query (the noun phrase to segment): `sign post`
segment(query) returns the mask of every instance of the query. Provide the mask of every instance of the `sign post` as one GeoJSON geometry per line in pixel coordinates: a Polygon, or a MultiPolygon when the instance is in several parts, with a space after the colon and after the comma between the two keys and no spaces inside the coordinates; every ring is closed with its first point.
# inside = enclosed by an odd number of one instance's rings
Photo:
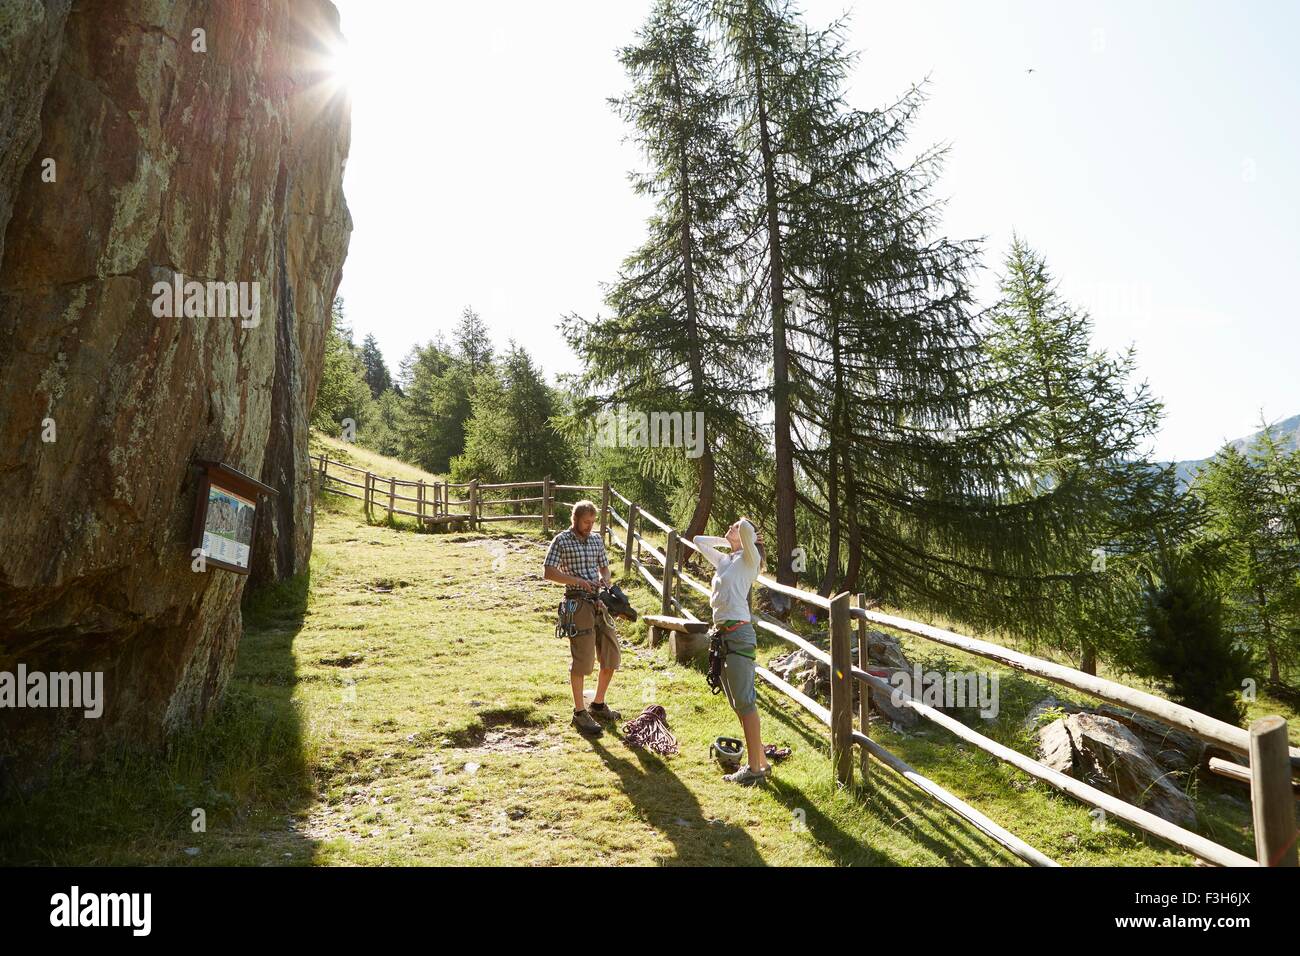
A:
{"type": "Polygon", "coordinates": [[[278,495],[276,490],[220,462],[201,460],[195,462],[202,471],[198,485],[190,547],[201,550],[205,564],[242,574],[249,574],[258,495],[278,495]]]}

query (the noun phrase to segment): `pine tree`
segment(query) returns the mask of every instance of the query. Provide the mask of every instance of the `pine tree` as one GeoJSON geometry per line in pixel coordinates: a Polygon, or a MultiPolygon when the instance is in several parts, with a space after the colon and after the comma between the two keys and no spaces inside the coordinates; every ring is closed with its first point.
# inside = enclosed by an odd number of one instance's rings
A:
{"type": "Polygon", "coordinates": [[[1249,653],[1235,645],[1232,634],[1223,626],[1223,603],[1210,585],[1205,572],[1191,556],[1168,551],[1144,563],[1143,620],[1140,636],[1141,658],[1131,669],[1162,686],[1177,703],[1240,726],[1244,713],[1240,689],[1251,668],[1249,653]]]}
{"type": "Polygon", "coordinates": [[[384,392],[392,387],[392,379],[374,335],[371,333],[366,335],[360,350],[360,359],[364,374],[365,381],[369,385],[373,399],[378,399],[384,392]]]}
{"type": "Polygon", "coordinates": [[[844,49],[842,20],[819,32],[801,25],[790,4],[779,0],[714,0],[709,15],[721,34],[742,124],[740,142],[752,169],[741,219],[759,251],[748,304],[770,317],[777,578],[794,580],[790,561],[799,527],[815,549],[824,537],[822,588],[863,586],[885,600],[990,622],[1042,612],[1046,605],[1033,556],[1057,525],[1070,523],[1051,500],[1010,501],[1015,465],[1008,421],[984,422],[979,404],[995,404],[977,373],[980,358],[967,277],[978,251],[974,243],[934,238],[939,206],[928,196],[942,160],[942,150],[930,150],[908,165],[893,161],[923,96],[915,89],[886,109],[869,112],[848,109],[842,90],[853,59],[844,49]],[[840,514],[847,523],[848,561],[840,568],[840,514]]]}
{"type": "Polygon", "coordinates": [[[782,219],[803,184],[798,175],[799,156],[810,151],[808,131],[835,106],[836,63],[803,60],[805,32],[797,23],[790,4],[782,0],[717,0],[709,5],[709,20],[719,33],[725,53],[733,107],[742,120],[736,136],[748,168],[749,199],[742,206],[741,234],[761,237],[761,257],[755,260],[749,304],[769,320],[771,349],[776,550],[773,556],[777,580],[789,584],[795,582],[791,562],[796,544],[796,496],[786,299],[789,287],[784,252],[786,233],[782,219]]]}
{"type": "Polygon", "coordinates": [[[1072,517],[1070,533],[1057,533],[1039,559],[1041,574],[1051,578],[1057,615],[1038,635],[1051,645],[1079,654],[1081,670],[1095,674],[1099,644],[1114,651],[1132,622],[1126,607],[1135,591],[1133,559],[1154,547],[1157,527],[1171,535],[1188,518],[1178,502],[1162,495],[1169,477],[1149,460],[1145,446],[1158,430],[1162,405],[1150,396],[1146,383],[1130,385],[1137,363],[1132,348],[1117,357],[1092,348],[1092,322],[1087,313],[1072,306],[1060,294],[1043,257],[1014,236],[1000,285],[1001,294],[983,344],[990,368],[1014,414],[1017,445],[1024,463],[1018,474],[1022,497],[1049,496],[1072,517]]]}
{"type": "Polygon", "coordinates": [[[1288,465],[1274,442],[1262,438],[1245,454],[1228,444],[1210,461],[1196,485],[1209,507],[1208,533],[1222,555],[1221,579],[1227,598],[1227,621],[1237,635],[1264,654],[1269,663],[1269,681],[1281,684],[1283,667],[1300,659],[1300,602],[1297,598],[1297,572],[1300,550],[1295,537],[1293,485],[1288,485],[1288,465]]]}
{"type": "Polygon", "coordinates": [[[451,354],[443,343],[435,341],[414,348],[401,365],[401,384],[405,396],[401,438],[404,458],[433,473],[446,473],[453,458],[464,452],[466,423],[472,414],[471,398],[475,380],[468,363],[451,354]]]}
{"type": "Polygon", "coordinates": [[[465,452],[451,462],[454,480],[482,479],[491,482],[526,481],[548,475],[560,481],[572,476],[575,466],[570,446],[555,431],[552,420],[560,410],[557,396],[525,350],[512,341],[495,374],[485,373],[476,379],[472,405],[473,413],[466,426],[465,452]]]}
{"type": "Polygon", "coordinates": [[[359,352],[352,340],[352,329],[347,325],[343,298],[336,297],[332,307],[330,328],[327,332],[321,377],[317,390],[311,416],[312,426],[336,437],[343,433],[343,423],[349,419],[355,426],[359,437],[365,426],[373,420],[376,410],[365,379],[359,352]]]}
{"type": "MultiPolygon", "coordinates": [[[[739,165],[727,116],[727,95],[718,83],[709,48],[682,0],[658,0],[636,43],[621,50],[620,59],[633,83],[629,94],[610,102],[629,125],[649,164],[649,174],[632,176],[635,192],[657,200],[645,243],[624,260],[618,280],[605,294],[612,316],[589,323],[574,315],[564,322],[565,336],[587,367],[584,385],[589,399],[576,406],[583,424],[600,408],[704,414],[705,438],[702,452],[694,462],[693,503],[685,533],[688,537],[704,531],[714,504],[719,455],[744,443],[760,387],[752,381],[756,340],[740,326],[731,271],[734,252],[729,211],[734,207],[739,165]]],[[[681,466],[683,454],[647,451],[637,455],[644,471],[666,481],[681,466]]]]}
{"type": "MultiPolygon", "coordinates": [[[[794,284],[788,321],[795,456],[801,480],[797,497],[806,510],[821,517],[825,530],[821,591],[856,587],[862,579],[864,554],[863,520],[875,523],[876,547],[884,546],[902,510],[928,507],[907,484],[923,471],[930,471],[927,489],[948,483],[940,471],[953,466],[951,450],[931,437],[940,426],[958,421],[968,405],[971,387],[961,374],[974,348],[965,278],[976,251],[972,244],[931,237],[936,212],[928,197],[943,153],[930,150],[908,165],[896,166],[894,156],[923,97],[915,88],[891,107],[869,112],[839,108],[819,121],[818,148],[802,155],[806,181],[793,212],[786,250],[787,273],[794,284]],[[841,537],[847,538],[847,555],[841,559],[841,537]]],[[[818,60],[836,63],[837,76],[852,62],[835,32],[809,35],[804,45],[818,60]]]]}
{"type": "Polygon", "coordinates": [[[455,331],[455,354],[466,365],[471,379],[490,369],[494,359],[489,330],[478,314],[471,307],[466,307],[462,313],[461,319],[455,331]]]}
{"type": "MultiPolygon", "coordinates": [[[[754,249],[746,303],[769,320],[777,578],[789,584],[795,579],[791,562],[800,525],[825,528],[825,549],[818,534],[800,539],[822,551],[822,591],[858,585],[864,573],[864,521],[887,527],[872,506],[928,509],[911,486],[916,470],[935,472],[954,458],[923,432],[902,434],[961,414],[962,386],[956,382],[964,356],[972,350],[964,275],[976,253],[973,245],[927,239],[936,214],[925,196],[941,156],[935,151],[900,169],[891,160],[922,97],[915,89],[891,108],[869,112],[849,109],[842,93],[855,57],[845,51],[844,18],[821,30],[809,30],[786,0],[713,0],[708,12],[726,53],[748,171],[739,219],[754,249]],[[847,526],[848,560],[840,567],[841,514],[847,526]],[[815,519],[810,523],[797,513],[800,506],[815,519]],[[908,397],[901,390],[911,384],[920,389],[908,397]]],[[[895,549],[892,566],[901,570],[909,561],[895,549]]],[[[878,533],[872,545],[879,550],[889,544],[878,533]]],[[[890,583],[877,575],[875,586],[888,591],[890,583]]]]}

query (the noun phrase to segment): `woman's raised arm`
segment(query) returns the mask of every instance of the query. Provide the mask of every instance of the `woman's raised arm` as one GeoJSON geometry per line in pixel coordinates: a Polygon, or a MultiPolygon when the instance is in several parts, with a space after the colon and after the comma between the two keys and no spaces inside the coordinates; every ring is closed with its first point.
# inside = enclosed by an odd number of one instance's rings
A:
{"type": "Polygon", "coordinates": [[[723,545],[730,546],[725,537],[721,537],[705,535],[696,535],[692,540],[700,551],[715,567],[719,566],[724,555],[717,549],[723,545]]]}

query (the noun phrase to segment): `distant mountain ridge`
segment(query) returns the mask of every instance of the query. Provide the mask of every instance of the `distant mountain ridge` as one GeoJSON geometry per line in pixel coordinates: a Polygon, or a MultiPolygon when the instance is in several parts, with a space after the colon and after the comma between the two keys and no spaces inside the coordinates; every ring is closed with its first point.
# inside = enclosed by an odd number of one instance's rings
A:
{"type": "MultiPolygon", "coordinates": [[[[1289,452],[1300,446],[1300,413],[1270,426],[1269,431],[1278,442],[1284,452],[1289,452]]],[[[1214,455],[1202,459],[1173,462],[1180,487],[1185,488],[1191,484],[1199,472],[1214,455]]],[[[1254,432],[1249,435],[1226,442],[1244,455],[1251,446],[1263,433],[1262,429],[1254,432]]],[[[1224,446],[1220,445],[1215,454],[1224,446]]]]}

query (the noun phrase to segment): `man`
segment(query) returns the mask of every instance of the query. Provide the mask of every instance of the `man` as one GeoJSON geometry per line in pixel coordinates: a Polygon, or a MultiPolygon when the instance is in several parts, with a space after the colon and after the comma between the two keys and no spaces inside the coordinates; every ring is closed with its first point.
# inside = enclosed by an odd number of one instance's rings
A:
{"type": "Polygon", "coordinates": [[[579,599],[574,621],[579,633],[570,638],[571,659],[570,680],[574,703],[573,725],[584,734],[599,736],[603,732],[599,720],[610,722],[618,720],[622,714],[609,708],[605,701],[606,692],[620,659],[618,635],[604,608],[594,595],[602,585],[609,586],[611,581],[606,552],[601,535],[591,533],[597,513],[597,506],[587,499],[573,504],[571,526],[553,538],[544,561],[543,575],[545,580],[566,585],[566,598],[587,594],[591,600],[579,599]],[[594,699],[588,709],[584,696],[584,678],[591,673],[598,658],[600,667],[594,699]]]}

